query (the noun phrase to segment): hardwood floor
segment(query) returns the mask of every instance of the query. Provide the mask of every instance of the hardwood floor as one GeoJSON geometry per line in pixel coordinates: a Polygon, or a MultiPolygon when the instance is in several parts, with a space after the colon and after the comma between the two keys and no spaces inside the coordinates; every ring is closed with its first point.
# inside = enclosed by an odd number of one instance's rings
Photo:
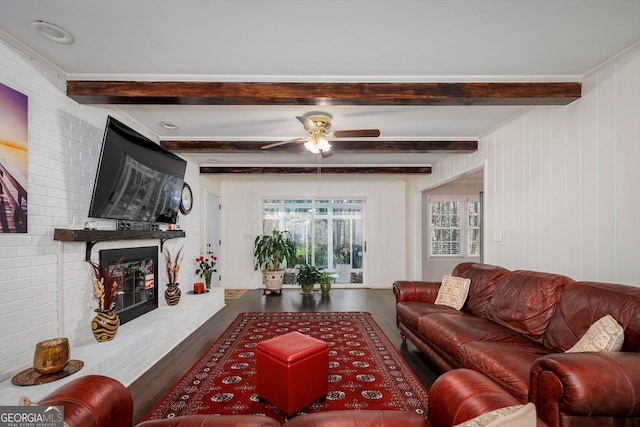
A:
{"type": "Polygon", "coordinates": [[[353,289],[333,289],[329,297],[323,297],[319,294],[303,298],[298,289],[284,289],[281,296],[263,296],[261,290],[249,290],[240,300],[226,300],[226,306],[212,317],[161,360],[128,387],[134,399],[134,424],[138,423],[199,358],[205,351],[226,329],[239,313],[248,312],[269,312],[290,311],[294,312],[335,311],[362,311],[369,312],[402,356],[427,390],[440,373],[428,360],[425,356],[410,343],[403,345],[400,335],[395,323],[395,298],[391,290],[353,289]]]}

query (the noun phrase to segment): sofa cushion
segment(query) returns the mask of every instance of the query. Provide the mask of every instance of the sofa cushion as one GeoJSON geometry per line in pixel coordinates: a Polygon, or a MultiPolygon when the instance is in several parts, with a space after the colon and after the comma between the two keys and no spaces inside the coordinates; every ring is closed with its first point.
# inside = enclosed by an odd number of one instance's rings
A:
{"type": "Polygon", "coordinates": [[[624,331],[620,325],[610,315],[606,315],[594,323],[573,347],[566,351],[567,353],[576,352],[601,351],[620,351],[624,341],[624,331]]]}
{"type": "Polygon", "coordinates": [[[499,385],[522,403],[526,403],[528,398],[530,375],[530,370],[537,359],[551,352],[542,346],[531,341],[527,344],[518,344],[495,342],[483,342],[475,341],[466,343],[460,347],[459,351],[461,366],[482,373],[499,385]]]}
{"type": "Polygon", "coordinates": [[[487,264],[471,263],[460,263],[452,271],[452,276],[467,278],[471,280],[468,297],[463,311],[476,315],[483,315],[496,285],[498,279],[510,271],[502,267],[487,264]]]}
{"type": "Polygon", "coordinates": [[[640,304],[640,287],[606,283],[592,282],[575,282],[564,287],[555,312],[543,337],[543,343],[546,347],[554,349],[558,352],[563,352],[572,347],[594,322],[606,315],[610,315],[624,328],[624,340],[622,351],[629,351],[638,352],[640,348],[640,316],[638,316],[638,308],[640,304]]]}
{"type": "Polygon", "coordinates": [[[568,283],[573,283],[572,279],[562,275],[520,270],[501,277],[498,282],[486,310],[486,317],[491,320],[540,342],[552,316],[563,286],[568,283]]]}
{"type": "Polygon", "coordinates": [[[446,313],[440,313],[421,317],[418,322],[418,333],[442,351],[459,361],[459,349],[461,345],[471,341],[489,341],[504,342],[523,345],[531,344],[530,340],[520,334],[489,320],[471,315],[458,315],[446,313]]]}
{"type": "Polygon", "coordinates": [[[471,280],[470,279],[447,275],[443,277],[442,283],[440,287],[434,304],[439,305],[444,305],[453,308],[457,310],[461,310],[466,301],[471,280]]]}
{"type": "Polygon", "coordinates": [[[417,332],[418,330],[418,321],[422,316],[430,314],[442,313],[461,314],[461,313],[451,307],[420,302],[412,301],[404,301],[406,302],[401,302],[396,305],[396,312],[397,316],[402,323],[411,329],[417,332]]]}
{"type": "Polygon", "coordinates": [[[536,415],[536,409],[532,402],[525,405],[517,405],[501,408],[494,410],[463,423],[453,427],[536,427],[537,422],[536,415]]]}

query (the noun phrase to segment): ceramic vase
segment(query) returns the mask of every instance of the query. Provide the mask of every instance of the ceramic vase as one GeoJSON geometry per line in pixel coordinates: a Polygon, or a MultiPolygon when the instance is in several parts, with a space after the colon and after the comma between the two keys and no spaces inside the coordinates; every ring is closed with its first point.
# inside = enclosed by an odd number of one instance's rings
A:
{"type": "Polygon", "coordinates": [[[107,342],[112,340],[116,335],[120,322],[118,315],[113,310],[102,310],[96,309],[96,315],[93,319],[91,325],[93,334],[97,342],[107,342]]]}
{"type": "Polygon", "coordinates": [[[165,298],[167,305],[172,306],[176,305],[179,303],[181,296],[181,290],[178,284],[173,285],[167,284],[165,291],[165,298]]]}

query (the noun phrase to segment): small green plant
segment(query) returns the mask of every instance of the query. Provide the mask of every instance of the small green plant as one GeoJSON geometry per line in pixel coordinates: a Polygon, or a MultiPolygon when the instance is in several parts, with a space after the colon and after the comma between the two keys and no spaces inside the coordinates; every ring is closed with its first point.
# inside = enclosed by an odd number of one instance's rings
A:
{"type": "Polygon", "coordinates": [[[320,283],[320,280],[324,272],[320,269],[315,266],[311,265],[305,263],[300,265],[298,269],[299,270],[297,276],[296,275],[297,283],[301,286],[305,286],[312,285],[316,283],[320,283]]]}
{"type": "Polygon", "coordinates": [[[320,275],[319,282],[319,283],[323,284],[324,283],[330,283],[333,281],[333,277],[331,275],[324,271],[322,271],[320,275]]]}

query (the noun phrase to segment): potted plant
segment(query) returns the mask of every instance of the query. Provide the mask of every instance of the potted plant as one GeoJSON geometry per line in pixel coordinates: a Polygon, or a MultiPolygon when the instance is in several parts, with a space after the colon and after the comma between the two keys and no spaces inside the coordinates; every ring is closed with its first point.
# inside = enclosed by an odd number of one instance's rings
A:
{"type": "Polygon", "coordinates": [[[330,293],[332,281],[333,281],[333,277],[331,275],[324,271],[322,271],[320,275],[319,282],[321,291],[323,295],[327,295],[330,293]]]}
{"type": "Polygon", "coordinates": [[[205,280],[206,289],[211,289],[211,284],[212,274],[218,270],[215,267],[217,263],[217,257],[212,254],[211,258],[201,256],[195,259],[198,265],[196,272],[201,278],[205,280]]]}
{"type": "Polygon", "coordinates": [[[282,286],[285,271],[284,267],[285,263],[289,266],[295,265],[295,246],[291,234],[287,231],[279,231],[275,228],[270,235],[265,235],[257,236],[254,242],[254,270],[261,269],[263,274],[263,283],[268,290],[280,290],[282,286]]]}
{"type": "Polygon", "coordinates": [[[315,284],[320,282],[323,271],[315,266],[310,265],[305,263],[300,265],[298,269],[298,273],[296,277],[298,284],[302,287],[302,291],[303,295],[311,295],[315,284]]]}

